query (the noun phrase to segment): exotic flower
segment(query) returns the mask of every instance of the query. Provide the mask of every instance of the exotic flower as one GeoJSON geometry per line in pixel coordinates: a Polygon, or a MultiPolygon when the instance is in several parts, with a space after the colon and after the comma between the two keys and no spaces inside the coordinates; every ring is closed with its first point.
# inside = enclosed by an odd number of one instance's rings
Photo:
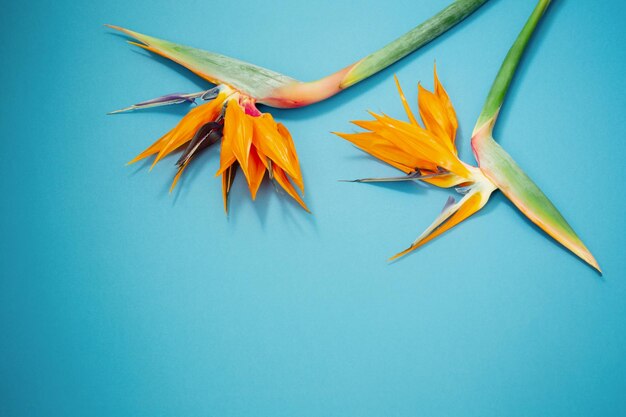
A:
{"type": "Polygon", "coordinates": [[[598,263],[557,209],[530,178],[523,172],[511,157],[492,139],[492,131],[505,95],[525,47],[550,0],[541,0],[530,17],[505,59],[493,85],[473,133],[471,143],[479,167],[474,167],[464,163],[458,158],[455,143],[455,137],[458,125],[455,112],[447,93],[439,81],[435,69],[433,93],[418,85],[418,105],[423,127],[418,122],[411,110],[396,78],[397,87],[409,121],[400,121],[387,116],[371,113],[375,120],[352,122],[368,132],[348,134],[336,133],[341,137],[351,142],[361,149],[408,174],[401,177],[360,179],[355,182],[370,182],[420,180],[441,187],[454,187],[463,197],[457,202],[450,196],[441,213],[429,227],[406,249],[391,258],[393,260],[414,250],[458,224],[478,211],[486,204],[492,192],[499,189],[532,221],[552,237],[599,271],[598,263]]]}
{"type": "Polygon", "coordinates": [[[178,162],[178,170],[172,185],[172,189],[186,167],[200,152],[215,143],[221,142],[220,167],[216,175],[222,175],[224,205],[227,210],[227,198],[238,167],[242,169],[254,200],[265,172],[304,208],[308,210],[293,184],[303,192],[304,185],[294,144],[288,131],[282,124],[275,122],[271,115],[262,113],[257,109],[257,103],[280,108],[293,108],[305,106],[330,97],[387,67],[448,30],[484,4],[488,0],[458,0],[439,13],[379,50],[335,73],[314,82],[302,82],[282,74],[225,56],[177,44],[114,26],[109,27],[123,32],[140,42],[129,42],[178,63],[216,86],[206,91],[188,94],[177,93],[142,102],[113,113],[202,100],[207,102],[192,109],[177,126],[136,157],[131,163],[155,154],[154,164],[170,153],[186,146],[178,162]]]}
{"type": "Polygon", "coordinates": [[[364,151],[399,169],[409,175],[399,177],[358,179],[354,182],[409,181],[420,180],[442,188],[454,187],[464,196],[457,202],[451,197],[446,203],[441,213],[429,228],[407,249],[391,258],[395,259],[419,247],[452,227],[483,207],[496,187],[482,172],[479,168],[466,164],[458,158],[455,142],[458,123],[454,109],[448,95],[439,80],[435,68],[434,75],[434,91],[430,92],[418,84],[418,101],[419,113],[424,126],[420,125],[413,113],[396,78],[396,83],[399,95],[408,117],[408,122],[369,112],[375,119],[370,121],[353,121],[352,123],[369,131],[358,133],[336,133],[341,137],[351,142],[364,151]]]}
{"type": "Polygon", "coordinates": [[[181,120],[177,126],[133,159],[130,164],[156,153],[153,166],[165,156],[184,145],[187,145],[177,163],[178,171],[170,188],[173,189],[182,173],[191,161],[198,155],[200,151],[221,140],[220,167],[216,175],[221,175],[225,210],[227,211],[228,196],[237,168],[241,167],[254,200],[266,171],[277,183],[307,211],[307,207],[292,185],[292,181],[304,192],[304,185],[294,144],[289,133],[283,125],[275,122],[270,114],[261,114],[249,98],[223,85],[210,90],[211,100],[194,108],[181,120]]]}

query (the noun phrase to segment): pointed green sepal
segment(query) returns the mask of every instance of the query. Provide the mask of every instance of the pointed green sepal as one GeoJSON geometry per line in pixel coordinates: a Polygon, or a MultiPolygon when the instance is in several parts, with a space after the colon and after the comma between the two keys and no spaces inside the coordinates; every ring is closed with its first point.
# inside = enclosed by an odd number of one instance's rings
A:
{"type": "Polygon", "coordinates": [[[340,85],[341,89],[347,88],[369,77],[401,59],[433,40],[462,21],[484,4],[488,0],[457,0],[438,13],[395,40],[359,61],[354,65],[341,81],[340,85]]]}
{"type": "Polygon", "coordinates": [[[140,47],[169,59],[187,68],[199,76],[214,84],[225,84],[251,97],[260,98],[270,95],[272,91],[285,86],[300,82],[292,78],[277,72],[236,59],[215,53],[175,43],[139,33],[118,26],[106,25],[111,28],[122,32],[142,43],[130,42],[140,47]]]}
{"type": "Polygon", "coordinates": [[[507,152],[492,139],[491,135],[479,135],[472,138],[472,147],[481,170],[513,203],[517,208],[535,224],[552,237],[601,273],[600,267],[591,253],[554,205],[532,180],[527,176],[507,152]]]}
{"type": "Polygon", "coordinates": [[[189,69],[199,76],[215,84],[225,84],[240,92],[253,98],[260,103],[279,108],[292,108],[305,106],[328,98],[382,70],[439,36],[460,22],[489,0],[457,0],[440,12],[384,47],[362,59],[334,73],[315,81],[303,82],[274,71],[216,53],[178,44],[115,26],[106,25],[111,28],[123,32],[142,43],[131,43],[167,58],[189,69]]]}

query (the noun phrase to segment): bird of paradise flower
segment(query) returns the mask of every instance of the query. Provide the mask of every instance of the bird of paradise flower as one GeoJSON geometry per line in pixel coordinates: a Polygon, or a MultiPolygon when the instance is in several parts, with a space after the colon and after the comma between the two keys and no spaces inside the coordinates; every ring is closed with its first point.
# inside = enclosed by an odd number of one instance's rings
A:
{"type": "Polygon", "coordinates": [[[471,145],[479,167],[472,166],[461,161],[457,154],[455,139],[458,123],[455,111],[450,99],[434,70],[434,91],[430,92],[418,84],[418,107],[423,126],[419,124],[410,108],[396,77],[397,88],[408,118],[408,122],[373,113],[374,120],[352,122],[367,131],[358,133],[335,133],[364,151],[404,172],[407,176],[384,178],[363,178],[354,182],[406,181],[419,180],[444,188],[454,187],[463,197],[458,201],[450,197],[438,217],[409,247],[389,259],[394,260],[420,247],[466,219],[481,209],[488,201],[492,193],[498,189],[534,223],[552,237],[601,273],[600,267],[591,253],[554,205],[539,188],[521,169],[508,153],[493,140],[492,133],[504,98],[522,55],[532,34],[551,0],[540,0],[507,55],[495,79],[472,135],[471,145]]]}
{"type": "Polygon", "coordinates": [[[328,98],[361,81],[401,59],[451,28],[483,5],[488,0],[457,0],[437,14],[379,50],[333,74],[313,82],[302,82],[271,70],[218,54],[173,43],[116,26],[109,26],[139,41],[130,43],[171,60],[187,68],[216,87],[196,93],[167,95],[133,105],[111,113],[118,113],[158,106],[200,101],[206,102],[191,110],[177,126],[133,159],[131,163],[156,154],[153,165],[170,153],[185,147],[177,163],[178,168],[171,189],[175,186],[182,173],[199,153],[215,143],[221,142],[220,167],[216,175],[222,177],[222,190],[225,211],[228,212],[228,196],[238,168],[243,172],[254,200],[266,173],[307,211],[307,207],[293,184],[304,193],[304,183],[294,143],[286,127],[276,122],[270,114],[260,112],[258,104],[279,108],[295,108],[309,105],[328,98]]]}

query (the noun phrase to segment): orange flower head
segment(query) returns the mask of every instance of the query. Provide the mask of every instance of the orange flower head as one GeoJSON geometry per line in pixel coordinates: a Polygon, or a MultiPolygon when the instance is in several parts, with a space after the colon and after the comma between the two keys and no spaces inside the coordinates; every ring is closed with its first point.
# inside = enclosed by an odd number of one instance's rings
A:
{"type": "Polygon", "coordinates": [[[191,161],[203,150],[215,143],[221,142],[220,167],[215,176],[222,176],[222,189],[225,211],[228,211],[228,196],[238,168],[243,172],[253,199],[255,198],[266,172],[269,178],[277,183],[306,210],[309,211],[293,184],[303,192],[304,184],[294,143],[288,131],[282,124],[275,122],[271,115],[262,113],[257,109],[255,100],[224,85],[221,85],[204,93],[201,98],[210,100],[192,109],[174,128],[133,159],[130,164],[155,154],[153,166],[168,154],[184,147],[183,152],[177,163],[178,171],[173,181],[170,191],[174,188],[182,173],[191,161]]]}
{"type": "Polygon", "coordinates": [[[440,83],[435,70],[435,90],[431,92],[418,85],[418,97],[419,113],[424,125],[422,128],[410,108],[396,76],[395,79],[397,88],[409,121],[407,122],[370,112],[374,120],[352,122],[367,131],[358,133],[335,133],[339,136],[351,142],[364,151],[408,174],[418,174],[425,181],[441,187],[449,187],[471,182],[472,177],[471,168],[458,158],[455,140],[458,124],[455,111],[444,88],[440,83]]]}
{"type": "Polygon", "coordinates": [[[434,91],[429,91],[418,84],[418,101],[419,113],[423,126],[418,122],[409,105],[396,77],[396,86],[409,121],[403,121],[370,112],[374,120],[352,122],[367,131],[356,133],[336,133],[362,150],[404,172],[407,176],[386,178],[367,178],[355,182],[411,181],[420,180],[444,188],[454,187],[465,196],[457,202],[451,197],[435,221],[409,248],[391,258],[394,259],[414,250],[467,218],[484,206],[495,187],[483,174],[479,168],[464,163],[458,156],[455,140],[458,124],[455,111],[445,90],[439,81],[435,67],[434,76],[434,91]]]}

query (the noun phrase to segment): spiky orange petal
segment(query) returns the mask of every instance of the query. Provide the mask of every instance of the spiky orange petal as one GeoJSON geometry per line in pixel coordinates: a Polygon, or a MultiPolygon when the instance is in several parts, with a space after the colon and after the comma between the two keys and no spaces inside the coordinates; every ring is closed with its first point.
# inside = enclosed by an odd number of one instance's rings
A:
{"type": "Polygon", "coordinates": [[[447,145],[441,143],[434,134],[427,130],[415,127],[414,125],[383,115],[379,115],[371,113],[377,120],[383,124],[386,129],[379,132],[389,138],[397,137],[397,141],[414,148],[418,155],[425,160],[429,161],[437,166],[444,168],[460,176],[469,178],[469,172],[455,154],[451,151],[447,145]]]}
{"type": "Polygon", "coordinates": [[[289,148],[294,165],[297,175],[292,178],[301,191],[304,192],[304,184],[299,162],[298,156],[296,151],[294,142],[290,133],[286,127],[281,123],[277,123],[277,129],[280,134],[285,140],[289,148]]]}
{"type": "Polygon", "coordinates": [[[458,202],[445,209],[424,233],[410,246],[406,249],[390,258],[390,262],[409,253],[430,241],[463,221],[481,209],[487,202],[491,193],[496,187],[489,187],[483,190],[476,190],[467,195],[458,202]]]}
{"type": "Polygon", "coordinates": [[[233,143],[232,145],[233,138],[237,129],[236,125],[231,123],[228,127],[229,130],[228,135],[226,131],[227,129],[226,123],[224,127],[223,136],[221,141],[220,160],[220,167],[214,176],[222,175],[237,159],[233,151],[233,143]]]}
{"type": "Polygon", "coordinates": [[[391,144],[385,139],[374,133],[369,132],[355,133],[351,134],[336,132],[333,133],[350,142],[362,150],[396,168],[408,174],[414,171],[419,161],[415,157],[400,150],[391,144]]]}
{"type": "Polygon", "coordinates": [[[410,122],[416,126],[416,127],[420,127],[407,101],[399,82],[398,77],[394,74],[394,79],[404,108],[408,118],[409,118],[410,122]]]}
{"type": "Polygon", "coordinates": [[[451,152],[456,155],[456,150],[454,146],[454,137],[456,130],[448,118],[448,112],[437,95],[425,89],[418,83],[418,100],[419,112],[426,129],[432,133],[439,141],[443,145],[451,152]]]}
{"type": "Polygon", "coordinates": [[[191,110],[174,128],[129,162],[131,164],[136,162],[153,154],[157,154],[153,166],[164,157],[192,139],[194,135],[201,126],[215,119],[220,111],[225,95],[221,94],[212,101],[199,105],[191,110]]]}
{"type": "Polygon", "coordinates": [[[233,154],[237,160],[249,184],[250,184],[250,177],[248,163],[251,151],[253,130],[251,117],[245,114],[243,110],[235,100],[230,100],[225,113],[224,122],[224,128],[223,133],[226,140],[231,146],[233,154]]]}
{"type": "MultiPolygon", "coordinates": [[[[405,159],[397,161],[409,165],[414,170],[417,168],[435,171],[437,170],[437,164],[432,161],[431,153],[440,151],[432,148],[426,141],[433,141],[426,136],[424,141],[420,141],[414,136],[422,134],[423,129],[418,130],[408,123],[406,124],[412,128],[412,135],[407,133],[389,125],[384,119],[377,119],[370,121],[352,121],[356,125],[372,132],[364,132],[378,136],[381,140],[380,144],[385,143],[395,151],[405,155],[405,159]]],[[[385,116],[381,116],[375,115],[375,117],[384,118],[385,116]]],[[[375,141],[372,145],[378,145],[375,141]]]]}
{"type": "Polygon", "coordinates": [[[184,170],[186,169],[187,165],[186,163],[179,168],[177,173],[174,178],[169,190],[170,194],[173,191],[177,184],[184,170]]]}
{"type": "Polygon", "coordinates": [[[285,171],[280,167],[275,164],[272,164],[273,177],[283,189],[303,207],[306,211],[310,213],[310,211],[289,180],[287,176],[285,171]]]}
{"type": "Polygon", "coordinates": [[[261,153],[270,158],[274,163],[279,165],[286,173],[293,178],[301,178],[300,170],[298,162],[293,156],[289,145],[283,136],[279,133],[276,122],[270,114],[264,112],[261,116],[254,118],[254,128],[253,143],[261,153]]]}
{"type": "Polygon", "coordinates": [[[253,144],[250,150],[248,172],[248,183],[252,198],[254,200],[261,184],[266,170],[265,163],[264,165],[263,160],[264,156],[259,155],[258,151],[253,144]]]}
{"type": "MultiPolygon", "coordinates": [[[[435,64],[434,69],[434,91],[436,95],[439,99],[447,113],[449,122],[450,122],[452,129],[451,141],[454,146],[455,140],[456,134],[458,127],[458,121],[455,110],[447,93],[445,89],[441,83],[440,83],[435,64]]],[[[454,150],[456,155],[457,150],[455,145],[454,150]]]]}

